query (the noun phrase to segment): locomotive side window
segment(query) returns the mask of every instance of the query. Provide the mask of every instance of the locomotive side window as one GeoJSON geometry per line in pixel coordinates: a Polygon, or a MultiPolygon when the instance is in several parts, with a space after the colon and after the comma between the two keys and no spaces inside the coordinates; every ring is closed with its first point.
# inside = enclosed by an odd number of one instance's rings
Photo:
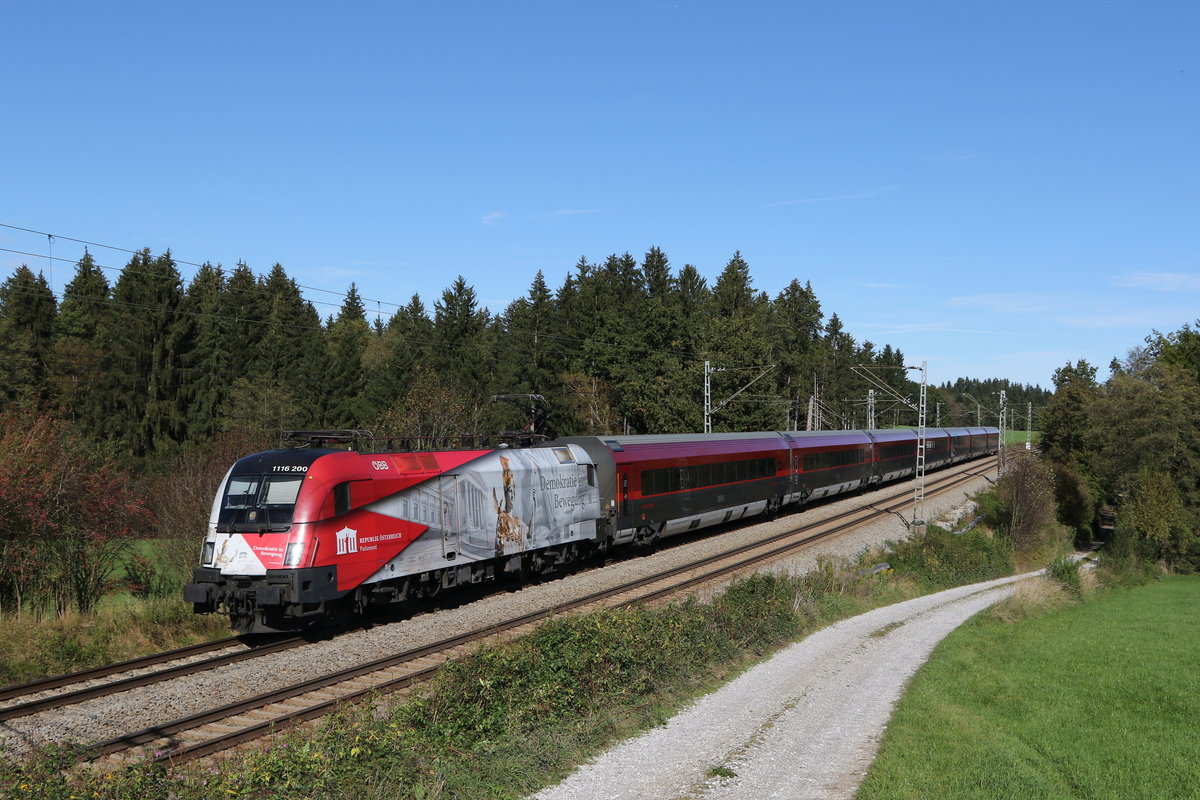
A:
{"type": "Polygon", "coordinates": [[[351,509],[351,497],[350,482],[343,482],[336,485],[333,491],[334,497],[334,512],[336,516],[343,513],[351,509]]]}

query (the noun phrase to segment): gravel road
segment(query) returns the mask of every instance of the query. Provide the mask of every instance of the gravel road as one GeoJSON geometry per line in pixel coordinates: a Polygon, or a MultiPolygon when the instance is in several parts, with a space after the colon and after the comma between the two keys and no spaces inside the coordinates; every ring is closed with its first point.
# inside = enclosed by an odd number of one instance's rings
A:
{"type": "Polygon", "coordinates": [[[1037,572],[958,588],[882,608],[833,625],[788,648],[683,711],[665,725],[623,743],[576,771],[559,785],[539,792],[534,800],[592,800],[642,799],[735,800],[771,798],[835,800],[852,798],[876,753],[890,714],[907,683],[938,642],[962,622],[1012,592],[1017,582],[1037,572]],[[733,774],[722,777],[712,774],[716,767],[733,774]]]}

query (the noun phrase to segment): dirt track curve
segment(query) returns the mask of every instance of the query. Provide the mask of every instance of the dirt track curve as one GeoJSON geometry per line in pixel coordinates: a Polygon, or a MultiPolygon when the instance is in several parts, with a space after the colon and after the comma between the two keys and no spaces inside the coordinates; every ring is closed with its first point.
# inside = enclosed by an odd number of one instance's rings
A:
{"type": "Polygon", "coordinates": [[[1038,572],[953,589],[879,609],[845,620],[804,639],[678,714],[665,725],[623,743],[576,771],[559,785],[539,792],[534,800],[644,800],[648,799],[729,800],[748,798],[787,798],[791,800],[839,800],[852,798],[875,755],[891,712],[912,675],[945,636],[968,618],[1011,593],[1018,582],[1038,572]],[[715,768],[734,774],[730,777],[714,777],[715,768]]]}

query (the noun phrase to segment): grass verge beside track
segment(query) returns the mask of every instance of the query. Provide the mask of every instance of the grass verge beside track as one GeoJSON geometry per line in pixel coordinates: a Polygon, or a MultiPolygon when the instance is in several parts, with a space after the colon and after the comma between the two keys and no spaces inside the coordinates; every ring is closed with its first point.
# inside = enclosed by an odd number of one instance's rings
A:
{"type": "Polygon", "coordinates": [[[175,597],[140,600],[123,595],[107,599],[96,611],[86,615],[75,614],[61,618],[40,619],[31,615],[0,618],[0,684],[20,683],[48,675],[64,673],[229,636],[228,623],[222,617],[194,615],[191,605],[175,597]]]}
{"type": "Polygon", "coordinates": [[[1200,613],[1200,576],[1170,578],[1134,589],[1105,593],[1092,600],[1014,623],[1001,622],[1002,611],[983,614],[949,636],[918,674],[896,710],[878,757],[860,791],[859,800],[966,798],[1194,798],[1200,788],[1200,613]]]}
{"type": "Polygon", "coordinates": [[[143,763],[108,775],[62,769],[71,763],[69,750],[48,748],[27,761],[0,761],[0,795],[17,796],[35,786],[41,797],[154,798],[264,797],[309,798],[517,798],[555,780],[617,740],[662,722],[691,699],[712,689],[784,644],[833,621],[924,593],[932,584],[980,581],[1011,572],[1007,545],[978,529],[960,537],[934,528],[921,540],[906,546],[896,572],[875,573],[865,567],[877,562],[878,553],[850,562],[823,561],[819,569],[800,577],[759,575],[736,583],[709,604],[693,601],[556,618],[514,641],[492,645],[455,662],[408,700],[397,699],[380,708],[365,705],[328,718],[315,727],[292,730],[261,752],[233,754],[222,764],[188,764],[172,772],[162,763],[143,763]]]}

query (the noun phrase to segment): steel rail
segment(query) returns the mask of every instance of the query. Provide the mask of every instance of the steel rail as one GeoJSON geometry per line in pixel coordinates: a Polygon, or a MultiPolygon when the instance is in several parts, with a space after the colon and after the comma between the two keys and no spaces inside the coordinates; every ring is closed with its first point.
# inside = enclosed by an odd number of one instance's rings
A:
{"type": "Polygon", "coordinates": [[[242,643],[235,636],[223,639],[205,642],[151,655],[63,674],[51,676],[24,683],[0,687],[0,701],[37,693],[75,683],[79,683],[104,677],[113,674],[156,665],[233,646],[242,643]]]}
{"type": "Polygon", "coordinates": [[[276,642],[247,650],[168,668],[143,675],[118,680],[0,709],[0,722],[109,695],[238,662],[283,651],[308,643],[308,639],[301,637],[291,637],[276,642]]]}

